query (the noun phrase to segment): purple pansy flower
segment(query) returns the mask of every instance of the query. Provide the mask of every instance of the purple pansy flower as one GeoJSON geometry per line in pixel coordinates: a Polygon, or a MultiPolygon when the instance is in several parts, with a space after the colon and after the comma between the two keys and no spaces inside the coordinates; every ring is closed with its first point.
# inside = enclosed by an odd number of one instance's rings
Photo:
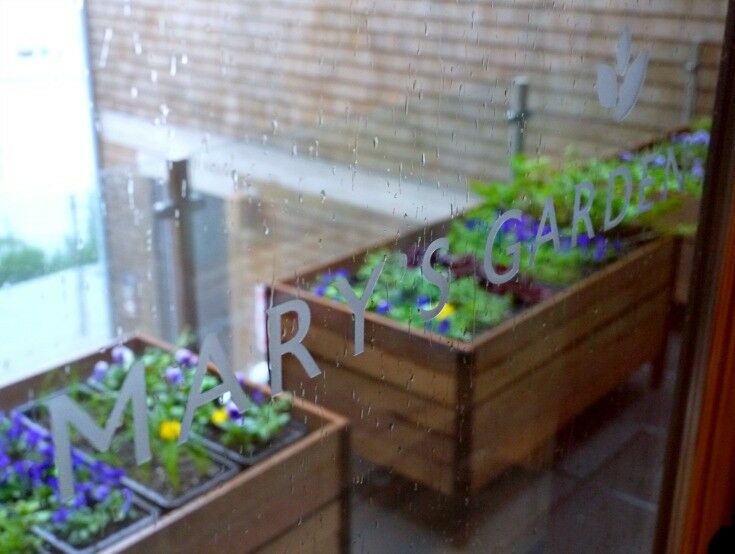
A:
{"type": "Polygon", "coordinates": [[[57,478],[54,476],[49,476],[46,480],[46,484],[53,490],[58,492],[59,491],[59,487],[57,478]]]}
{"type": "Polygon", "coordinates": [[[26,429],[26,441],[29,447],[35,449],[43,438],[42,434],[31,428],[26,429]]]}
{"type": "Polygon", "coordinates": [[[595,246],[593,254],[593,259],[597,262],[603,261],[606,256],[607,250],[607,244],[605,239],[598,237],[595,241],[595,246]]]}
{"type": "Polygon", "coordinates": [[[65,507],[61,507],[53,513],[51,519],[53,523],[59,525],[65,523],[67,520],[69,515],[68,511],[65,507]]]}
{"type": "Polygon", "coordinates": [[[483,222],[479,219],[475,218],[471,218],[464,221],[464,226],[469,230],[474,230],[479,227],[482,223],[483,222]]]}
{"type": "Polygon", "coordinates": [[[315,287],[313,292],[318,296],[323,297],[326,293],[326,286],[322,284],[315,287]]]}
{"type": "Polygon", "coordinates": [[[708,145],[710,140],[710,133],[705,130],[701,130],[693,133],[683,133],[678,135],[674,140],[680,144],[689,145],[708,145]]]}
{"type": "Polygon", "coordinates": [[[234,373],[237,381],[239,385],[243,388],[246,386],[246,377],[244,373],[239,371],[234,373]]]}
{"type": "Polygon", "coordinates": [[[666,163],[666,157],[662,154],[658,154],[653,158],[652,162],[655,167],[664,167],[666,163]]]}
{"type": "Polygon", "coordinates": [[[568,252],[571,248],[571,237],[569,236],[564,236],[560,237],[560,251],[563,252],[568,252]]]}
{"type": "Polygon", "coordinates": [[[441,334],[447,334],[450,328],[450,323],[448,319],[443,319],[437,326],[437,332],[441,334]]]}
{"type": "Polygon", "coordinates": [[[111,354],[111,358],[113,362],[118,365],[122,365],[126,366],[130,364],[134,360],[134,355],[131,349],[123,345],[118,345],[112,349],[111,354]]]}
{"type": "Polygon", "coordinates": [[[229,401],[226,406],[227,413],[230,420],[236,420],[240,418],[241,414],[240,410],[237,406],[233,401],[229,401]]]}
{"type": "Polygon", "coordinates": [[[430,299],[427,295],[419,295],[416,301],[417,307],[422,308],[429,304],[430,304],[431,300],[430,299]]]}
{"type": "Polygon", "coordinates": [[[103,360],[98,360],[95,364],[93,368],[93,379],[99,382],[104,380],[105,376],[106,376],[109,369],[109,363],[103,360]]]}
{"type": "Polygon", "coordinates": [[[110,486],[103,484],[96,487],[93,492],[92,495],[95,500],[99,502],[106,500],[110,493],[110,486]]]}
{"type": "Polygon", "coordinates": [[[703,163],[701,159],[698,158],[694,160],[693,166],[691,170],[693,176],[699,179],[703,179],[705,171],[703,163]]]}
{"type": "Polygon", "coordinates": [[[251,394],[251,398],[253,402],[257,405],[261,405],[266,401],[265,396],[262,391],[258,389],[254,389],[251,394]]]}
{"type": "Polygon", "coordinates": [[[178,363],[185,367],[190,368],[195,366],[198,361],[198,357],[192,352],[188,349],[184,348],[181,348],[175,351],[174,357],[177,363],[178,363]]]}
{"type": "Polygon", "coordinates": [[[83,507],[87,505],[86,495],[83,493],[77,493],[74,498],[72,505],[73,508],[78,509],[83,507]]]}
{"type": "Polygon", "coordinates": [[[391,304],[387,300],[381,299],[377,304],[376,309],[376,313],[383,315],[387,314],[391,308],[391,304]]]}
{"type": "Polygon", "coordinates": [[[183,381],[183,374],[181,370],[178,366],[170,366],[165,369],[164,374],[167,381],[173,386],[177,387],[181,385],[183,381]]]}
{"type": "Polygon", "coordinates": [[[634,159],[634,155],[629,151],[624,151],[619,154],[619,158],[621,161],[628,162],[632,161],[634,159]]]}
{"type": "Polygon", "coordinates": [[[586,249],[588,248],[590,243],[590,239],[588,235],[586,233],[582,233],[584,234],[579,235],[577,243],[579,248],[582,249],[586,249]]]}

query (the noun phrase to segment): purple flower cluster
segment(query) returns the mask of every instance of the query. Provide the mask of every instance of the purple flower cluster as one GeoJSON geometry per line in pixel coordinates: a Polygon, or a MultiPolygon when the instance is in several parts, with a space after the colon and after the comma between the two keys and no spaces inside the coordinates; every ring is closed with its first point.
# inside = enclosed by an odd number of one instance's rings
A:
{"type": "Polygon", "coordinates": [[[186,368],[192,368],[197,365],[198,361],[198,356],[188,349],[184,348],[181,348],[175,351],[174,358],[177,363],[186,368]]]}
{"type": "Polygon", "coordinates": [[[326,273],[322,278],[322,282],[313,289],[314,294],[318,296],[324,296],[327,291],[327,287],[334,282],[337,278],[343,278],[349,280],[350,276],[350,272],[345,268],[339,268],[337,269],[326,273]]]}
{"type": "Polygon", "coordinates": [[[383,315],[387,314],[390,311],[391,307],[391,303],[385,299],[381,299],[377,304],[375,309],[376,313],[383,315]]]}
{"type": "Polygon", "coordinates": [[[180,367],[176,366],[168,366],[164,371],[164,375],[169,384],[175,387],[179,387],[183,382],[183,373],[180,367]]]}
{"type": "Polygon", "coordinates": [[[135,357],[131,349],[123,345],[118,345],[112,349],[111,354],[111,358],[113,363],[117,365],[128,366],[132,363],[135,357]]]}
{"type": "Polygon", "coordinates": [[[674,142],[685,145],[700,145],[705,146],[709,144],[710,140],[710,133],[705,130],[701,130],[690,133],[680,133],[674,137],[674,142]]]}
{"type": "Polygon", "coordinates": [[[691,171],[692,175],[697,178],[702,179],[704,176],[705,171],[703,162],[701,158],[696,158],[693,163],[691,171]]]}
{"type": "MultiPolygon", "coordinates": [[[[11,489],[15,498],[30,498],[45,489],[57,494],[59,489],[54,469],[54,448],[47,433],[30,426],[19,413],[14,413],[9,417],[0,412],[0,490],[11,489]]],[[[63,524],[74,511],[106,500],[113,489],[120,489],[124,499],[123,514],[129,510],[132,494],[129,490],[121,487],[121,481],[124,476],[123,470],[112,467],[100,461],[89,462],[77,452],[72,451],[72,464],[75,475],[75,497],[69,505],[57,506],[51,517],[53,523],[63,524]]]]}

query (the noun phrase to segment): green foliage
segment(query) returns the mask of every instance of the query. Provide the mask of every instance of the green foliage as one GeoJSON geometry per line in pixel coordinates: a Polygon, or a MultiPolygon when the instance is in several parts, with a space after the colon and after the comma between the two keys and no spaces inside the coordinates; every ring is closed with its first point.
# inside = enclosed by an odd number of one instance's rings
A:
{"type": "MultiPolygon", "coordinates": [[[[145,365],[146,390],[153,449],[159,448],[157,455],[175,489],[179,488],[179,458],[184,450],[192,463],[203,473],[209,470],[209,461],[205,451],[194,442],[189,442],[183,447],[177,447],[177,442],[161,438],[162,425],[174,430],[173,425],[183,419],[195,372],[196,356],[185,347],[194,341],[190,332],[184,332],[177,341],[179,348],[175,354],[153,347],[146,348],[140,357],[145,365]]],[[[216,439],[228,447],[243,453],[251,453],[260,445],[266,444],[279,433],[290,419],[291,400],[286,396],[268,400],[256,390],[246,395],[247,403],[245,411],[240,413],[232,403],[222,407],[217,401],[201,407],[195,412],[192,427],[194,433],[216,439]]],[[[103,386],[113,391],[120,389],[129,369],[136,360],[132,355],[121,363],[111,363],[100,381],[103,386]]],[[[209,372],[204,378],[201,390],[206,391],[218,385],[221,380],[209,372]]]]}
{"type": "Polygon", "coordinates": [[[40,249],[26,244],[17,238],[10,236],[0,238],[0,285],[5,284],[10,284],[23,281],[46,273],[46,262],[44,252],[40,249]]]}
{"type": "Polygon", "coordinates": [[[0,415],[0,515],[0,552],[35,552],[42,543],[31,531],[34,526],[43,527],[71,545],[83,547],[95,542],[105,535],[113,524],[134,520],[139,516],[131,507],[132,493],[120,485],[121,471],[97,462],[89,462],[73,457],[73,468],[77,487],[74,500],[66,504],[61,503],[56,486],[56,471],[53,465],[53,449],[48,438],[38,431],[29,427],[16,414],[10,418],[0,415]]]}
{"type": "MultiPolygon", "coordinates": [[[[622,154],[620,159],[598,159],[582,160],[573,154],[568,155],[560,167],[553,167],[547,158],[532,158],[518,156],[512,160],[513,178],[510,182],[474,183],[473,188],[484,200],[484,216],[494,214],[495,210],[517,208],[537,219],[541,217],[545,201],[550,197],[554,199],[558,224],[563,228],[571,228],[576,184],[589,181],[596,188],[591,211],[591,220],[596,229],[601,229],[604,221],[606,191],[611,171],[623,166],[630,170],[634,183],[640,182],[644,173],[644,158],[653,157],[654,161],[648,166],[648,177],[653,178],[654,184],[648,191],[648,198],[656,202],[661,197],[666,186],[669,198],[679,195],[673,173],[669,170],[668,181],[665,159],[670,148],[682,173],[685,195],[700,197],[702,189],[701,167],[706,158],[708,145],[704,138],[709,128],[709,121],[704,120],[694,123],[693,128],[695,132],[660,142],[640,152],[622,154]]],[[[622,179],[618,179],[614,187],[613,214],[617,214],[623,208],[624,200],[622,179]]],[[[626,212],[625,221],[630,222],[637,216],[637,193],[634,189],[633,197],[626,212]]],[[[656,207],[659,214],[670,210],[673,204],[663,201],[656,207]]]]}
{"type": "Polygon", "coordinates": [[[66,236],[62,249],[48,255],[41,249],[11,235],[0,237],[0,285],[16,283],[71,268],[96,262],[99,258],[96,230],[94,226],[94,218],[89,213],[87,233],[81,244],[77,244],[72,236],[66,236]]]}
{"type": "MultiPolygon", "coordinates": [[[[469,341],[475,332],[495,326],[509,316],[512,306],[512,296],[500,295],[490,293],[480,286],[474,278],[466,277],[450,281],[448,306],[433,320],[426,322],[421,318],[421,311],[435,306],[441,297],[439,289],[424,279],[419,268],[405,267],[402,253],[384,250],[367,253],[364,263],[356,272],[351,285],[357,296],[361,297],[373,269],[385,259],[385,265],[373,293],[368,300],[367,309],[413,327],[427,329],[458,340],[469,341]]],[[[312,290],[326,297],[342,302],[346,301],[335,285],[335,275],[323,275],[312,290]]]]}

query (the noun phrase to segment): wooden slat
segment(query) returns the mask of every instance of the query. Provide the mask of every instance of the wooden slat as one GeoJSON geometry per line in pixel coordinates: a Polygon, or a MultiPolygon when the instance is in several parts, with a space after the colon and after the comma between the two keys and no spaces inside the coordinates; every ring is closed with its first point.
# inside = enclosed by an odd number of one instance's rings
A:
{"type": "Polygon", "coordinates": [[[284,388],[303,398],[345,415],[352,423],[353,450],[376,463],[396,469],[404,475],[451,495],[454,481],[455,438],[453,432],[455,420],[453,411],[426,402],[386,383],[362,377],[343,367],[325,367],[326,361],[317,359],[324,372],[321,376],[310,380],[297,362],[289,358],[284,361],[284,388]]]}
{"type": "Polygon", "coordinates": [[[294,527],[276,539],[258,550],[258,554],[290,554],[295,552],[307,554],[335,554],[340,552],[340,536],[342,524],[342,517],[341,512],[344,508],[341,501],[337,500],[329,504],[294,527]]]}
{"type": "Polygon", "coordinates": [[[341,334],[326,330],[322,326],[312,325],[304,343],[312,354],[324,361],[329,367],[340,366],[415,394],[427,400],[436,402],[450,408],[456,404],[456,376],[446,371],[436,371],[420,365],[409,357],[394,355],[382,349],[379,343],[366,343],[364,352],[358,356],[352,356],[353,344],[352,333],[348,330],[341,334]]]}
{"type": "Polygon", "coordinates": [[[389,430],[392,423],[403,422],[406,426],[425,431],[432,430],[437,433],[451,437],[455,434],[455,414],[454,410],[423,399],[403,388],[398,388],[382,381],[368,378],[341,367],[334,366],[328,367],[324,360],[318,360],[321,364],[322,374],[311,380],[305,373],[299,362],[289,356],[284,359],[284,386],[299,396],[306,394],[305,398],[316,404],[329,406],[329,398],[340,397],[349,399],[350,406],[340,405],[341,409],[360,419],[372,416],[379,426],[383,426],[389,430]]]}
{"type": "Polygon", "coordinates": [[[673,241],[665,237],[642,246],[626,256],[579,282],[556,294],[551,300],[537,305],[475,338],[473,343],[477,346],[476,355],[476,368],[492,368],[498,362],[503,360],[526,345],[541,340],[552,329],[564,323],[571,317],[591,309],[603,298],[608,286],[621,282],[625,288],[649,273],[660,276],[660,272],[670,271],[673,252],[673,241]],[[497,343],[488,339],[502,335],[508,339],[497,343]],[[638,272],[630,272],[628,268],[635,268],[638,272]]]}
{"type": "Polygon", "coordinates": [[[478,374],[473,388],[474,402],[479,404],[510,383],[564,352],[571,345],[598,331],[602,325],[610,325],[642,300],[661,290],[669,287],[673,252],[671,242],[660,242],[656,251],[649,251],[648,256],[636,256],[633,263],[626,263],[617,270],[609,272],[600,279],[589,295],[571,294],[566,299],[555,303],[554,310],[548,310],[532,319],[536,324],[509,328],[502,334],[483,346],[485,354],[478,356],[477,367],[478,374]],[[498,358],[509,351],[506,358],[498,358]],[[502,344],[508,340],[512,345],[502,344]]]}
{"type": "Polygon", "coordinates": [[[617,319],[567,352],[563,352],[532,374],[488,400],[485,404],[475,410],[472,459],[472,488],[479,489],[501,470],[528,457],[540,444],[549,439],[568,421],[605,394],[646,361],[651,361],[658,353],[665,327],[670,291],[666,289],[617,319]]]}

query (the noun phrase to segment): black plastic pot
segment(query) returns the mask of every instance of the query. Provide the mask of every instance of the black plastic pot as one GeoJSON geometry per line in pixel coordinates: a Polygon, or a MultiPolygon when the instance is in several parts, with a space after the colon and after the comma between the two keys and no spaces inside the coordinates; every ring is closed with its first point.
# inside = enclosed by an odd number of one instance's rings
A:
{"type": "Polygon", "coordinates": [[[244,467],[250,467],[267,458],[289,445],[294,443],[304,437],[308,432],[307,426],[302,422],[291,419],[284,427],[279,434],[266,444],[257,447],[251,455],[241,453],[217,442],[215,438],[208,436],[196,435],[198,440],[208,448],[223,455],[228,459],[244,467]]]}
{"type": "MultiPolygon", "coordinates": [[[[237,474],[239,469],[233,462],[218,454],[208,449],[207,454],[215,465],[218,466],[218,472],[206,481],[188,489],[183,494],[170,498],[151,488],[141,482],[128,477],[123,477],[122,481],[127,487],[136,492],[141,496],[168,510],[179,507],[213,488],[237,474]]],[[[191,441],[200,439],[190,439],[191,441]]],[[[203,446],[207,446],[202,442],[203,446]]]]}
{"type": "Polygon", "coordinates": [[[132,505],[144,514],[129,525],[117,531],[86,547],[76,547],[69,544],[44,528],[37,526],[33,528],[34,533],[43,539],[47,543],[43,546],[47,552],[60,552],[66,554],[91,554],[105,549],[119,542],[126,537],[152,524],[159,517],[159,510],[141,499],[134,496],[132,501],[132,505]]]}
{"type": "MultiPolygon", "coordinates": [[[[201,439],[192,435],[188,442],[198,444],[204,447],[208,457],[216,468],[215,474],[209,479],[193,487],[189,488],[182,494],[173,497],[169,497],[126,474],[121,480],[122,483],[142,497],[167,510],[176,508],[234,476],[239,470],[238,466],[232,461],[219,453],[217,449],[212,449],[201,439]]],[[[45,434],[49,434],[49,429],[35,420],[36,411],[47,396],[24,404],[17,409],[23,416],[29,426],[45,434]]],[[[78,452],[88,460],[95,460],[94,452],[83,448],[75,447],[78,452]]],[[[98,392],[93,388],[81,383],[78,388],[90,393],[98,392]]],[[[52,394],[59,394],[68,389],[63,389],[52,394]]]]}

